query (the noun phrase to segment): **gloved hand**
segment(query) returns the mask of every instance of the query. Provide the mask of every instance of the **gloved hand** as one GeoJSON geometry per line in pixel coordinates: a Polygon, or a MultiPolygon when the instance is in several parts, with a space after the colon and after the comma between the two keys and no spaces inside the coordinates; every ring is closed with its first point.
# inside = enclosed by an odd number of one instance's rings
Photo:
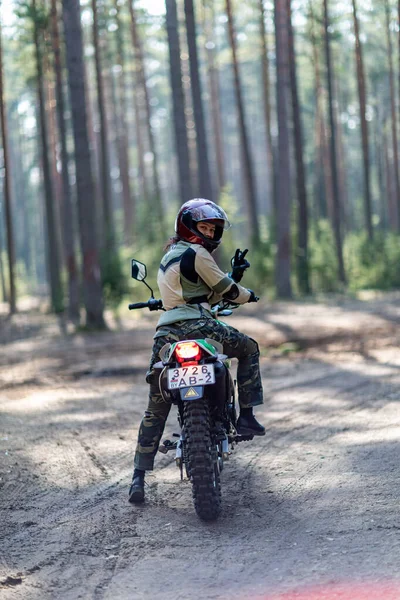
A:
{"type": "Polygon", "coordinates": [[[235,253],[234,257],[231,260],[232,270],[230,274],[229,274],[232,279],[236,282],[240,282],[243,276],[245,270],[250,267],[250,263],[245,259],[248,249],[242,251],[238,248],[235,253]]]}
{"type": "Polygon", "coordinates": [[[250,297],[248,301],[248,303],[253,302],[257,302],[259,301],[259,297],[256,296],[253,290],[248,289],[248,290],[250,293],[250,297]]]}

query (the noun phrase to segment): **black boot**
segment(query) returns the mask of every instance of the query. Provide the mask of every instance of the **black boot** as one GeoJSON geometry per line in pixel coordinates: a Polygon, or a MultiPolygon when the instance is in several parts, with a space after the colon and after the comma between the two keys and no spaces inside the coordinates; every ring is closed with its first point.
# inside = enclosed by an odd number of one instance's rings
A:
{"type": "Polygon", "coordinates": [[[135,468],[131,485],[129,491],[129,502],[136,504],[143,503],[145,496],[144,487],[145,471],[135,468]]]}
{"type": "Polygon", "coordinates": [[[250,408],[241,408],[239,417],[236,426],[238,434],[243,435],[250,435],[261,436],[265,435],[265,429],[256,419],[253,414],[253,410],[250,406],[250,408]]]}

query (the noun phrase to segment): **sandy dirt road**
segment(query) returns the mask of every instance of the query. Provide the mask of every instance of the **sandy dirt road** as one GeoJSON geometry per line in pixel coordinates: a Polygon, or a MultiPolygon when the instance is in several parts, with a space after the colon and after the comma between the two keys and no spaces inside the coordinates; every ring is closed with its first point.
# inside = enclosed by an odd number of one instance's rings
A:
{"type": "MultiPolygon", "coordinates": [[[[38,600],[57,599],[146,600],[274,598],[400,600],[400,408],[400,295],[393,294],[369,301],[333,301],[320,305],[295,303],[243,308],[230,322],[258,339],[262,347],[262,370],[266,405],[257,413],[268,428],[266,437],[238,446],[223,472],[223,513],[218,523],[202,524],[194,513],[189,482],[181,482],[171,454],[157,457],[157,469],[148,478],[146,505],[134,508],[126,502],[135,438],[148,391],[144,379],[154,323],[152,315],[124,321],[122,330],[93,335],[67,335],[48,315],[20,314],[11,321],[0,315],[0,598],[38,600]]],[[[165,436],[176,430],[175,412],[171,413],[165,436]]]]}

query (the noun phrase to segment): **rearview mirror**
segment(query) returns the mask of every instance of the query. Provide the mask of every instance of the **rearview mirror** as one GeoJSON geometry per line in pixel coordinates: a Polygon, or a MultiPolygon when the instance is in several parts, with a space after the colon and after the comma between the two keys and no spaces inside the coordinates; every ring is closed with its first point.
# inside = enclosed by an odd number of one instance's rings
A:
{"type": "Polygon", "coordinates": [[[147,270],[146,265],[134,259],[132,259],[131,268],[131,274],[132,278],[139,281],[143,281],[146,278],[147,274],[147,270]]]}

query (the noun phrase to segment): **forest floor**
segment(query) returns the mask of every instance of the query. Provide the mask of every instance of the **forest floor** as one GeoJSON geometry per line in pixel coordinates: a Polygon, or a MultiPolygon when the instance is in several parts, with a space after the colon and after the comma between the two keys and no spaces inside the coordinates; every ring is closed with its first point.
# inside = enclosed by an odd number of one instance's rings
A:
{"type": "MultiPolygon", "coordinates": [[[[245,306],[228,321],[258,340],[262,349],[261,365],[266,404],[256,414],[268,429],[265,437],[237,446],[222,475],[223,511],[217,523],[203,523],[194,514],[189,481],[181,481],[172,455],[157,455],[156,470],[148,476],[147,497],[144,506],[131,506],[127,500],[137,428],[146,403],[148,385],[144,382],[156,316],[124,313],[110,332],[71,334],[61,320],[38,311],[23,311],[10,319],[0,311],[0,597],[9,600],[87,599],[106,600],[294,599],[311,600],[400,600],[400,524],[399,501],[400,477],[400,292],[361,299],[330,298],[320,303],[296,302],[245,306]]],[[[174,409],[169,419],[165,436],[176,430],[174,409]]]]}

